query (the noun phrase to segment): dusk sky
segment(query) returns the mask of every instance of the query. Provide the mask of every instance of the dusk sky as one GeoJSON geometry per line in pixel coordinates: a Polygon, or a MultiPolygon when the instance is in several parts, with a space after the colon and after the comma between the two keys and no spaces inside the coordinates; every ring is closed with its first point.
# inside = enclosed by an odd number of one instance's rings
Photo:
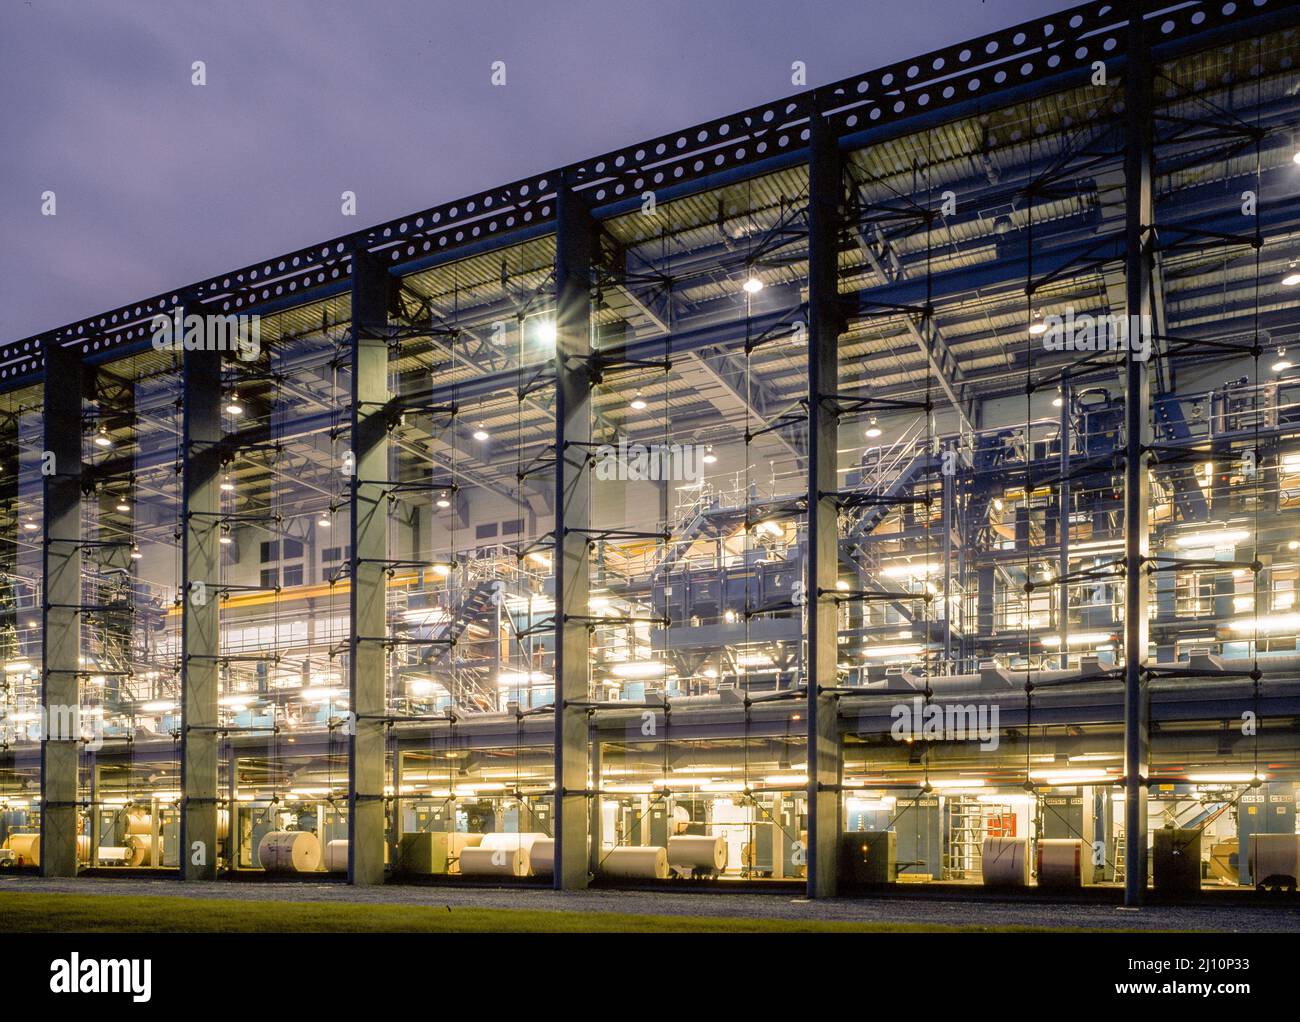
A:
{"type": "Polygon", "coordinates": [[[811,87],[1074,5],[1060,0],[648,0],[589,0],[306,2],[282,0],[78,3],[49,0],[0,0],[0,343],[11,341],[312,243],[798,91],[790,82],[790,63],[804,60],[811,87]],[[357,217],[340,214],[342,191],[357,193],[357,217]],[[491,63],[506,61],[507,86],[491,85],[491,63]],[[207,85],[191,85],[191,65],[205,61],[207,85]],[[42,216],[41,195],[56,193],[57,216],[42,216]]]}

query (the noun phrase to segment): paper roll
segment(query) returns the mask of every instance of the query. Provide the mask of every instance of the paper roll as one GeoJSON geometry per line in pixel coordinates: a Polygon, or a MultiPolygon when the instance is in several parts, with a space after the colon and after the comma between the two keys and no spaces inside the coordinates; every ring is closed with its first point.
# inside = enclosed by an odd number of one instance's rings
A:
{"type": "Polygon", "coordinates": [[[5,845],[17,856],[20,865],[40,865],[40,834],[10,834],[5,845]]]}
{"type": "Polygon", "coordinates": [[[126,865],[131,854],[129,848],[116,846],[101,846],[98,855],[99,865],[126,865]]]}
{"type": "Polygon", "coordinates": [[[348,839],[337,839],[327,842],[324,853],[324,865],[326,870],[332,872],[346,872],[348,868],[349,844],[348,839]]]}
{"type": "Polygon", "coordinates": [[[1074,888],[1094,882],[1091,851],[1081,839],[1040,839],[1037,844],[1037,872],[1039,885],[1044,887],[1065,888],[1074,888]]]}
{"type": "Polygon", "coordinates": [[[1028,838],[986,837],[982,843],[983,883],[987,886],[1027,886],[1029,879],[1028,838]]]}
{"type": "Polygon", "coordinates": [[[465,848],[470,847],[479,847],[484,835],[459,832],[450,832],[448,836],[447,852],[448,860],[448,874],[460,873],[459,858],[465,848]]]}
{"type": "Polygon", "coordinates": [[[463,875],[492,876],[508,876],[522,877],[530,875],[530,862],[529,853],[522,847],[507,848],[479,846],[463,848],[460,857],[460,870],[463,875]]]}
{"type": "Polygon", "coordinates": [[[554,840],[550,838],[542,838],[533,842],[530,854],[530,865],[534,875],[553,875],[554,867],[554,840]]]}
{"type": "Polygon", "coordinates": [[[522,848],[531,855],[532,848],[537,840],[548,840],[548,835],[542,833],[528,832],[519,833],[511,832],[491,832],[483,835],[479,847],[492,849],[503,848],[509,849],[522,848]]]}
{"type": "Polygon", "coordinates": [[[666,879],[669,874],[668,849],[658,846],[625,846],[613,848],[604,858],[601,868],[603,874],[611,877],[653,879],[666,879]]]}
{"type": "Polygon", "coordinates": [[[76,842],[77,856],[78,860],[82,862],[88,862],[90,858],[91,848],[91,840],[89,835],[82,834],[77,836],[76,842]]]}
{"type": "Polygon", "coordinates": [[[141,812],[129,812],[126,819],[126,835],[150,835],[152,828],[152,814],[141,812]]]}
{"type": "Polygon", "coordinates": [[[1294,880],[1300,879],[1300,837],[1294,834],[1251,834],[1250,839],[1249,863],[1251,879],[1256,885],[1276,877],[1294,880]]]}
{"type": "Polygon", "coordinates": [[[725,869],[727,861],[727,846],[724,836],[679,835],[668,838],[667,858],[670,865],[680,872],[688,872],[698,869],[719,872],[725,869]]]}
{"type": "MultiPolygon", "coordinates": [[[[125,844],[128,852],[127,865],[132,867],[151,866],[150,857],[152,846],[152,839],[150,835],[131,834],[127,836],[125,844]]],[[[158,856],[160,865],[163,852],[163,842],[160,835],[158,845],[158,856]]]]}
{"type": "Polygon", "coordinates": [[[314,834],[304,831],[273,831],[264,835],[258,847],[258,862],[268,872],[306,872],[318,870],[321,862],[321,850],[319,840],[314,834]]]}
{"type": "Polygon", "coordinates": [[[691,820],[689,811],[685,807],[678,805],[674,805],[672,815],[672,834],[677,836],[685,833],[690,824],[691,820]]]}

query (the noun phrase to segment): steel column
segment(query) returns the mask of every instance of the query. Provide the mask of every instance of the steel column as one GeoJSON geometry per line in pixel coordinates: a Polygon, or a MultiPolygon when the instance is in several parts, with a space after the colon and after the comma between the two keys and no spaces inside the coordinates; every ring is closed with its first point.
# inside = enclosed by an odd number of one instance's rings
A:
{"type": "Polygon", "coordinates": [[[843,204],[841,162],[836,143],[822,117],[813,116],[810,149],[808,217],[809,316],[809,383],[807,484],[808,551],[807,584],[812,596],[808,605],[807,722],[809,777],[809,846],[807,864],[809,898],[834,896],[838,886],[842,757],[835,696],[822,690],[836,687],[838,654],[838,605],[835,600],[838,571],[838,483],[837,479],[839,336],[845,326],[838,291],[837,259],[843,204]]]}
{"type": "Polygon", "coordinates": [[[83,496],[82,432],[81,405],[85,378],[77,350],[48,344],[45,354],[44,407],[44,449],[47,460],[43,461],[43,517],[42,704],[40,870],[44,877],[70,877],[76,874],[77,805],[79,772],[79,676],[82,551],[80,534],[83,496]]]}
{"type": "Polygon", "coordinates": [[[221,352],[188,349],[184,354],[182,392],[183,425],[182,648],[181,829],[179,863],[182,880],[209,880],[217,876],[219,736],[218,725],[220,634],[220,488],[223,432],[221,418],[221,352]]]}
{"type": "Polygon", "coordinates": [[[589,612],[589,531],[591,523],[590,489],[591,393],[591,268],[598,230],[584,203],[563,180],[558,195],[555,271],[556,287],[556,491],[554,532],[555,622],[555,853],[554,884],[557,890],[586,888],[589,864],[588,773],[588,716],[585,704],[589,697],[589,632],[585,619],[589,612]]]}
{"type": "Polygon", "coordinates": [[[351,724],[349,739],[349,879],[352,884],[369,885],[383,882],[385,837],[383,796],[385,763],[386,664],[384,641],[386,633],[386,576],[388,507],[384,481],[389,477],[387,428],[383,405],[389,400],[388,374],[387,315],[390,279],[384,268],[359,249],[352,257],[352,341],[350,528],[352,551],[350,589],[350,646],[349,671],[351,724]]]}
{"type": "MultiPolygon", "coordinates": [[[[1125,498],[1125,716],[1125,904],[1140,905],[1145,895],[1147,876],[1147,777],[1149,762],[1149,706],[1147,688],[1148,631],[1146,561],[1149,550],[1149,478],[1147,460],[1152,439],[1150,365],[1134,357],[1131,349],[1124,369],[1126,404],[1125,498]]],[[[1143,326],[1151,322],[1151,284],[1154,255],[1152,69],[1143,19],[1136,11],[1128,29],[1127,64],[1124,71],[1126,132],[1125,171],[1125,234],[1126,309],[1131,331],[1138,315],[1143,326]]]]}

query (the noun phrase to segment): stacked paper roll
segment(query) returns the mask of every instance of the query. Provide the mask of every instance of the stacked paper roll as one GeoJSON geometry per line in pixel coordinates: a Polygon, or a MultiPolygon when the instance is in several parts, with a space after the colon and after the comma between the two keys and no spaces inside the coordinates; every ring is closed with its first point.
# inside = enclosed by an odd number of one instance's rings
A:
{"type": "Polygon", "coordinates": [[[1091,884],[1093,880],[1092,858],[1089,850],[1081,839],[1039,839],[1037,846],[1037,864],[1038,882],[1041,887],[1076,888],[1083,884],[1091,884]]]}
{"type": "Polygon", "coordinates": [[[530,869],[529,853],[521,845],[513,848],[480,846],[463,848],[460,857],[460,868],[463,875],[524,877],[529,875],[530,869]]]}
{"type": "Polygon", "coordinates": [[[680,835],[670,837],[667,846],[667,856],[669,864],[680,872],[688,872],[697,869],[712,871],[722,871],[727,865],[727,845],[723,836],[680,835]]]}
{"type": "Polygon", "coordinates": [[[77,836],[76,842],[77,856],[78,860],[84,862],[88,862],[90,858],[91,848],[91,840],[89,835],[82,834],[77,836]]]}
{"type": "MultiPolygon", "coordinates": [[[[128,853],[127,865],[135,867],[152,865],[150,858],[152,846],[152,839],[150,835],[131,834],[126,837],[126,846],[128,853]]],[[[160,861],[163,853],[163,843],[160,835],[158,846],[158,855],[160,861]]]]}
{"type": "Polygon", "coordinates": [[[986,837],[982,843],[983,883],[987,886],[1027,886],[1029,879],[1028,838],[986,837]]]}
{"type": "Polygon", "coordinates": [[[131,835],[149,835],[152,830],[152,814],[141,812],[129,812],[126,819],[126,834],[131,835]]]}
{"type": "Polygon", "coordinates": [[[347,839],[337,839],[326,843],[324,855],[324,864],[327,871],[334,872],[346,872],[348,867],[349,843],[347,839]]]}
{"type": "Polygon", "coordinates": [[[505,832],[494,832],[483,835],[479,847],[492,849],[501,848],[511,849],[522,848],[531,855],[532,846],[539,840],[548,840],[548,835],[542,833],[528,832],[519,833],[505,832]]]}
{"type": "Polygon", "coordinates": [[[1250,872],[1252,881],[1257,884],[1275,877],[1300,880],[1300,837],[1294,834],[1251,834],[1250,839],[1250,872]]]}
{"type": "Polygon", "coordinates": [[[321,850],[318,838],[313,833],[302,831],[273,831],[264,835],[258,847],[258,862],[268,872],[306,872],[318,870],[321,862],[321,850]]]}
{"type": "Polygon", "coordinates": [[[100,865],[125,865],[131,855],[129,848],[117,846],[101,846],[98,855],[100,865]]]}
{"type": "Polygon", "coordinates": [[[23,865],[40,865],[40,834],[11,834],[6,843],[8,848],[13,851],[23,865]]]}
{"type": "Polygon", "coordinates": [[[550,838],[542,838],[533,842],[530,854],[530,864],[534,875],[552,875],[554,870],[554,840],[550,838]]]}
{"type": "Polygon", "coordinates": [[[685,807],[678,805],[674,805],[672,815],[672,834],[677,835],[685,833],[691,821],[689,812],[685,807]]]}
{"type": "Polygon", "coordinates": [[[657,846],[626,846],[614,848],[606,855],[600,868],[606,876],[628,878],[665,879],[669,874],[668,849],[657,846]]]}

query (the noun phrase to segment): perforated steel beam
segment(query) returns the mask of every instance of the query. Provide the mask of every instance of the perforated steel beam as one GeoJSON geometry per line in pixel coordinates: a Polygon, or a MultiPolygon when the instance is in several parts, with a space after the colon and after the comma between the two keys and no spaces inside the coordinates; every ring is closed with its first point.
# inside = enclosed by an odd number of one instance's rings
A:
{"type": "MultiPolygon", "coordinates": [[[[1145,897],[1147,878],[1147,776],[1149,768],[1150,726],[1146,671],[1149,633],[1147,579],[1144,570],[1149,548],[1150,487],[1147,458],[1152,439],[1150,362],[1137,360],[1130,352],[1125,369],[1126,425],[1125,480],[1125,602],[1124,641],[1125,849],[1125,904],[1140,905],[1145,897]]],[[[1126,130],[1125,171],[1125,242],[1126,304],[1130,325],[1138,314],[1149,324],[1155,246],[1153,188],[1154,146],[1152,68],[1144,24],[1140,17],[1132,19],[1128,31],[1128,60],[1124,72],[1126,130]]]]}
{"type": "Polygon", "coordinates": [[[351,567],[349,684],[352,719],[349,738],[349,882],[358,885],[378,884],[384,880],[385,816],[384,807],[385,737],[385,564],[387,552],[387,500],[383,480],[388,479],[388,441],[384,406],[389,399],[387,329],[390,279],[383,267],[360,251],[352,259],[352,332],[351,453],[350,506],[351,567]]]}
{"type": "Polygon", "coordinates": [[[558,196],[556,252],[556,476],[554,577],[555,581],[555,849],[554,886],[561,890],[586,888],[589,876],[588,757],[588,714],[584,704],[589,696],[589,634],[585,619],[589,612],[589,530],[591,525],[590,448],[592,433],[591,374],[592,268],[597,236],[596,225],[583,201],[562,180],[558,196]]]}
{"type": "Polygon", "coordinates": [[[46,351],[44,391],[44,452],[53,455],[52,473],[44,476],[43,522],[42,703],[45,723],[41,738],[41,875],[49,877],[69,877],[76,874],[77,805],[80,741],[70,725],[69,708],[79,707],[79,672],[82,550],[80,542],[82,507],[82,435],[81,406],[84,378],[77,351],[53,345],[46,351]]]}
{"type": "Polygon", "coordinates": [[[183,494],[184,524],[182,540],[182,653],[181,834],[180,867],[183,880],[215,879],[217,868],[217,842],[219,741],[218,726],[220,631],[220,494],[222,425],[221,420],[221,352],[187,350],[183,357],[183,494]]]}
{"type": "Polygon", "coordinates": [[[808,894],[812,899],[833,896],[838,886],[842,751],[837,722],[836,696],[822,691],[836,686],[838,654],[838,611],[834,597],[838,572],[837,446],[838,442],[837,394],[839,370],[839,335],[844,331],[844,317],[838,292],[837,251],[842,218],[843,190],[840,154],[821,117],[814,117],[810,149],[809,178],[809,381],[807,477],[808,533],[807,584],[810,597],[807,607],[808,660],[807,701],[809,784],[808,894]]]}

